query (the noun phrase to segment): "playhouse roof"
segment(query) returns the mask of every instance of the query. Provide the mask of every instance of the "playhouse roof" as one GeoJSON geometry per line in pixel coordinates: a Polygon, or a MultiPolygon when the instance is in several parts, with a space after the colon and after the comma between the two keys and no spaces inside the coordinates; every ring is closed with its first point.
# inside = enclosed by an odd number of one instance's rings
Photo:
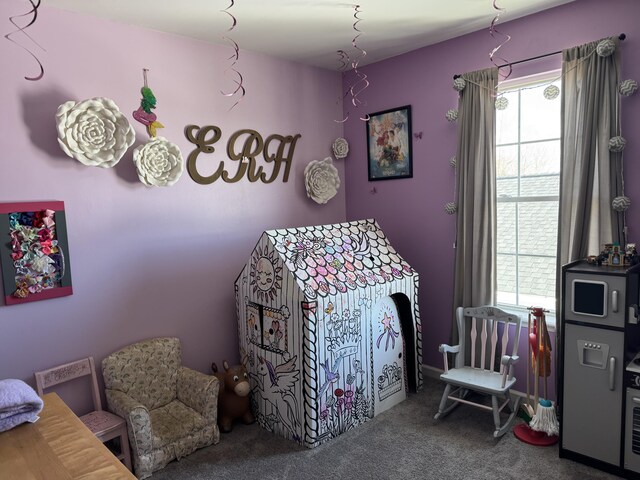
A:
{"type": "MultiPolygon", "coordinates": [[[[307,297],[311,298],[331,296],[367,286],[371,286],[409,277],[417,277],[417,273],[409,265],[395,250],[374,219],[367,219],[345,223],[272,230],[265,232],[276,251],[307,297]]],[[[262,253],[254,251],[254,256],[262,253]]]]}

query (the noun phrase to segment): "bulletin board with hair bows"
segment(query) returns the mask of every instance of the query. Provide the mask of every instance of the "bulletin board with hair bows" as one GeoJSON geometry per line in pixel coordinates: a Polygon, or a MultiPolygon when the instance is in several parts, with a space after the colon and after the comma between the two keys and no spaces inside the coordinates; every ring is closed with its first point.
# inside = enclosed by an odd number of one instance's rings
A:
{"type": "Polygon", "coordinates": [[[0,203],[0,261],[4,291],[5,305],[10,305],[71,295],[72,289],[64,201],[42,201],[34,202],[0,203]]]}

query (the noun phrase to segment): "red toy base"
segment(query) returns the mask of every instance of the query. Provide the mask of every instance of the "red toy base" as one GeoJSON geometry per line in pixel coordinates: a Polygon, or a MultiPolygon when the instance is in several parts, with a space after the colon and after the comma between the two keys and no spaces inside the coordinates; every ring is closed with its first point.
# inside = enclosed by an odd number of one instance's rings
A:
{"type": "Polygon", "coordinates": [[[559,440],[557,435],[550,436],[543,432],[539,432],[531,429],[526,423],[522,423],[515,426],[513,430],[514,435],[520,440],[526,443],[536,446],[550,446],[556,444],[559,440]]]}

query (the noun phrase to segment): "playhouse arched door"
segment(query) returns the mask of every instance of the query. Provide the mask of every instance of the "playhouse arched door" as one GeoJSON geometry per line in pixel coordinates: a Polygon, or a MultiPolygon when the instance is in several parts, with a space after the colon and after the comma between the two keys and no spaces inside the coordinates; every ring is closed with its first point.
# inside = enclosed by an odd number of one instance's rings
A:
{"type": "Polygon", "coordinates": [[[372,311],[373,351],[373,366],[375,391],[374,398],[374,416],[405,400],[407,396],[405,380],[406,364],[405,360],[404,343],[398,309],[392,297],[383,297],[374,306],[372,311]]]}

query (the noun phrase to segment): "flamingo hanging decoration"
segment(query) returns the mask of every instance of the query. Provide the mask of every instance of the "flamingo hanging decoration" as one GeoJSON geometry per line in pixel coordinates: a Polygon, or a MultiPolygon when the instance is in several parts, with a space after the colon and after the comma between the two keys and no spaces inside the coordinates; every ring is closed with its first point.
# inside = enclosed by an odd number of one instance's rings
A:
{"type": "Polygon", "coordinates": [[[150,69],[143,68],[144,85],[141,89],[142,98],[140,104],[140,106],[133,114],[134,119],[146,126],[150,137],[155,138],[157,133],[157,128],[164,128],[164,125],[158,121],[156,114],[151,111],[156,108],[156,98],[151,90],[148,86],[147,73],[150,69]]]}

